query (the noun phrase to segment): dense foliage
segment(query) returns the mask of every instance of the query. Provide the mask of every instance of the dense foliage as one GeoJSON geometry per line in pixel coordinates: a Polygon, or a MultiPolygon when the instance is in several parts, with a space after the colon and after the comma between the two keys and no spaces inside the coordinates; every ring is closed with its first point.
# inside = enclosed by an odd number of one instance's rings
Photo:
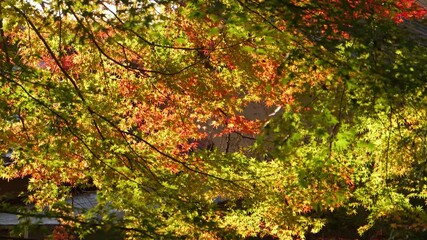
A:
{"type": "Polygon", "coordinates": [[[427,54],[425,41],[408,31],[403,24],[412,21],[421,22],[426,11],[412,0],[257,1],[241,0],[191,1],[94,0],[76,1],[62,0],[30,1],[0,0],[0,149],[5,153],[12,148],[11,162],[1,167],[1,177],[9,179],[28,176],[30,180],[26,200],[35,206],[35,211],[59,217],[67,228],[61,228],[53,234],[58,239],[69,233],[81,237],[100,228],[111,228],[122,231],[129,239],[153,238],[228,239],[270,236],[282,239],[303,238],[345,218],[359,234],[382,235],[397,239],[419,237],[427,228],[426,200],[427,194],[426,157],[427,125],[426,70],[427,54]],[[97,188],[98,206],[77,216],[67,201],[75,188],[93,187],[97,188]],[[255,105],[267,111],[266,116],[251,116],[247,109],[255,105]]]}

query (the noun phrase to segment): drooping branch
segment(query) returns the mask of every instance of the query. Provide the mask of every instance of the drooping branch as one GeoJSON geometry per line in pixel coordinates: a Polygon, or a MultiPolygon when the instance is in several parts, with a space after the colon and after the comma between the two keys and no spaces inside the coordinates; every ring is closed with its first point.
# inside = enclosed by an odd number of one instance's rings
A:
{"type": "MultiPolygon", "coordinates": [[[[59,68],[62,73],[71,83],[75,90],[75,91],[84,104],[86,104],[86,100],[83,94],[80,90],[75,80],[74,79],[67,71],[61,63],[56,55],[46,40],[42,35],[35,25],[24,12],[15,6],[12,6],[26,21],[31,27],[38,37],[42,42],[49,54],[51,56],[55,63],[59,68]]],[[[96,119],[92,119],[92,121],[96,129],[102,140],[106,140],[102,133],[98,125],[95,120],[96,119]]],[[[88,104],[86,107],[88,111],[91,115],[93,115],[93,111],[91,107],[88,104]]]]}
{"type": "Polygon", "coordinates": [[[82,21],[77,15],[73,9],[69,5],[69,9],[72,14],[75,18],[76,20],[79,24],[89,36],[89,37],[95,46],[98,51],[105,57],[111,61],[115,64],[129,70],[138,72],[144,74],[150,73],[168,76],[172,76],[177,75],[195,66],[204,62],[204,59],[196,61],[176,71],[172,72],[165,72],[149,69],[143,69],[137,66],[133,66],[130,64],[124,64],[107,54],[102,47],[101,47],[91,31],[82,21]]]}
{"type": "MultiPolygon", "coordinates": [[[[174,162],[179,164],[189,171],[204,175],[215,179],[229,183],[243,189],[250,190],[241,186],[232,180],[223,178],[204,172],[191,167],[186,163],[162,151],[158,148],[143,138],[139,136],[134,133],[124,130],[120,129],[119,126],[118,126],[111,121],[105,117],[101,115],[97,115],[109,124],[119,132],[131,136],[147,145],[148,146],[156,152],[166,158],[174,162]]],[[[239,180],[242,181],[242,179],[239,180]]]]}
{"type": "MultiPolygon", "coordinates": [[[[74,130],[73,125],[66,118],[56,111],[49,107],[46,103],[32,95],[23,85],[16,81],[11,78],[11,77],[1,73],[1,76],[17,86],[22,89],[27,96],[28,96],[39,105],[44,108],[55,116],[62,120],[65,124],[67,129],[73,137],[77,138],[83,145],[86,150],[88,150],[91,155],[105,166],[110,169],[114,172],[128,180],[138,184],[138,185],[142,185],[141,183],[136,181],[109,164],[104,161],[89,145],[78,132],[74,130]]],[[[144,186],[144,190],[149,193],[151,188],[147,186],[144,186]]]]}

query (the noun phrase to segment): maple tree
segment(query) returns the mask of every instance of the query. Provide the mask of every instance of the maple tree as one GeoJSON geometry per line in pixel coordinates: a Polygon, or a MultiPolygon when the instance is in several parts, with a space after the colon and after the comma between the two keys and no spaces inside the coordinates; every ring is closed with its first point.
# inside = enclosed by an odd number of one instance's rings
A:
{"type": "Polygon", "coordinates": [[[422,21],[426,10],[412,0],[379,1],[373,0],[293,1],[28,1],[1,0],[0,5],[0,115],[0,150],[13,149],[12,163],[2,167],[2,178],[30,177],[27,201],[35,206],[36,213],[48,209],[47,215],[59,218],[69,228],[57,227],[52,236],[58,239],[88,234],[100,228],[114,228],[123,232],[129,239],[175,238],[226,239],[270,236],[286,239],[319,232],[336,217],[362,218],[362,223],[357,226],[359,234],[378,231],[405,236],[422,234],[426,227],[425,150],[426,101],[425,94],[426,43],[403,28],[405,21],[422,21]],[[86,186],[97,187],[98,206],[76,215],[66,199],[72,196],[72,189],[86,186]],[[275,114],[255,118],[245,112],[255,103],[275,114]],[[226,139],[225,147],[210,147],[218,139],[226,139]],[[231,146],[232,139],[243,142],[242,146],[231,146]],[[119,209],[124,217],[114,214],[119,209]]]}

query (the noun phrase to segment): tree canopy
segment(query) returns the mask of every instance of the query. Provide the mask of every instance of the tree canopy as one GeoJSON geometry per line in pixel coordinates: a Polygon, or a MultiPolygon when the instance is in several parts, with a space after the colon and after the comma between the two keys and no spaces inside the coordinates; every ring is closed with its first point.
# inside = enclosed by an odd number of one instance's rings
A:
{"type": "MultiPolygon", "coordinates": [[[[281,239],[304,238],[321,231],[340,219],[348,219],[360,235],[379,234],[400,239],[424,236],[427,228],[426,200],[427,194],[427,111],[426,78],[427,47],[423,22],[425,1],[408,0],[332,0],[277,1],[227,0],[203,1],[136,0],[32,1],[0,0],[0,150],[10,158],[1,168],[1,178],[30,177],[26,201],[35,205],[34,212],[43,212],[60,219],[70,234],[82,237],[100,228],[112,228],[122,231],[127,239],[233,239],[268,236],[281,239]],[[72,189],[92,187],[97,189],[98,206],[76,215],[67,199],[72,195],[72,189]],[[258,105],[268,113],[264,116],[252,117],[247,108],[258,105]],[[214,144],[219,141],[225,142],[223,147],[214,144]]],[[[57,240],[65,236],[56,233],[57,240]]]]}

